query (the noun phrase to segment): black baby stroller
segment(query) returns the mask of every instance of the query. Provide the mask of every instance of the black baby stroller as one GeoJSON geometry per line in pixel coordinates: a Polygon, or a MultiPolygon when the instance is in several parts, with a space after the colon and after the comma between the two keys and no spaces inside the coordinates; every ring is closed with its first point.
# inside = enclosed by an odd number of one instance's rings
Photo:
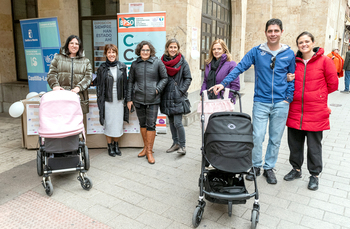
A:
{"type": "Polygon", "coordinates": [[[242,113],[241,98],[240,93],[233,90],[229,90],[239,97],[240,112],[220,112],[211,114],[204,134],[204,132],[203,97],[202,100],[202,113],[201,117],[202,127],[202,155],[201,172],[199,180],[200,193],[198,203],[194,212],[192,220],[193,227],[197,227],[200,224],[206,203],[204,198],[211,202],[228,205],[228,215],[231,216],[232,212],[232,204],[245,204],[247,199],[255,197],[251,217],[251,228],[255,229],[259,220],[259,200],[257,184],[255,174],[254,175],[255,192],[249,194],[246,188],[243,177],[245,174],[249,174],[248,170],[252,167],[252,154],[253,142],[251,118],[248,114],[242,113]]]}
{"type": "Polygon", "coordinates": [[[85,143],[85,137],[82,111],[79,98],[74,92],[61,90],[45,93],[41,98],[39,110],[39,139],[40,147],[37,153],[37,172],[39,176],[43,176],[42,183],[47,195],[51,196],[53,192],[53,188],[50,176],[49,174],[66,172],[79,171],[78,179],[83,189],[90,190],[92,186],[92,181],[88,178],[86,173],[90,166],[88,149],[85,143]]]}

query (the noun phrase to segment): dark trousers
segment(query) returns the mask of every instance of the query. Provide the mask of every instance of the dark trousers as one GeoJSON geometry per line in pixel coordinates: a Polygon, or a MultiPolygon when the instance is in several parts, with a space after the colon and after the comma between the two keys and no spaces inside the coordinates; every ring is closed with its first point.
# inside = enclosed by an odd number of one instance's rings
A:
{"type": "Polygon", "coordinates": [[[158,114],[158,104],[146,105],[138,104],[134,104],[136,110],[140,125],[141,128],[146,128],[148,132],[149,131],[155,131],[157,118],[158,114]]]}
{"type": "Polygon", "coordinates": [[[323,131],[316,131],[318,132],[298,130],[293,128],[288,128],[288,143],[290,151],[290,156],[289,161],[291,165],[292,165],[294,169],[301,169],[304,159],[304,150],[305,136],[307,139],[307,167],[311,175],[317,176],[321,173],[322,169],[322,146],[321,142],[323,137],[323,131]]]}
{"type": "Polygon", "coordinates": [[[168,116],[170,125],[171,135],[172,133],[173,144],[178,144],[182,147],[185,147],[186,140],[185,139],[185,131],[184,127],[182,123],[182,114],[178,114],[174,115],[170,115],[168,116]]]}

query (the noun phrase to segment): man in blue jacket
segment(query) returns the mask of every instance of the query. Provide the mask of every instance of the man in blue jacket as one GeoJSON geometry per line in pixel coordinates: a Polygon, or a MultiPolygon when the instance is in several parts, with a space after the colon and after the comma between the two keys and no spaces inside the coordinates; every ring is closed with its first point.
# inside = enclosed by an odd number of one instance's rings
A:
{"type": "Polygon", "coordinates": [[[264,172],[263,174],[266,178],[269,184],[276,184],[277,180],[273,170],[277,161],[280,144],[287,118],[289,109],[289,103],[293,101],[294,85],[294,80],[287,83],[287,73],[294,73],[295,69],[295,58],[294,53],[289,46],[280,43],[280,39],[283,32],[282,20],[277,19],[271,19],[266,23],[265,32],[267,42],[254,47],[246,54],[238,65],[229,74],[221,83],[211,88],[217,94],[228,84],[253,65],[255,68],[255,81],[253,115],[253,137],[254,147],[252,153],[252,157],[253,167],[250,174],[246,176],[246,180],[253,180],[253,171],[258,177],[260,174],[260,169],[263,165],[264,172]],[[268,121],[269,123],[269,137],[264,166],[262,158],[262,146],[266,132],[268,121]]]}

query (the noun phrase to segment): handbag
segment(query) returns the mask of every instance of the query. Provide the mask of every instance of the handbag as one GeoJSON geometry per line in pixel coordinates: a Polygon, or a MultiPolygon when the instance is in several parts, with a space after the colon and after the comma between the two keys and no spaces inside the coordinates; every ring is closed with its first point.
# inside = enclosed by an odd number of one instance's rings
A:
{"type": "Polygon", "coordinates": [[[204,128],[205,130],[210,116],[210,115],[217,112],[230,112],[234,111],[234,104],[229,97],[230,88],[225,88],[223,99],[208,99],[207,90],[202,91],[203,95],[203,101],[199,103],[198,102],[197,113],[202,113],[202,102],[203,104],[203,113],[205,120],[204,124],[204,128]]]}
{"type": "Polygon", "coordinates": [[[189,99],[187,98],[185,98],[182,103],[183,104],[184,114],[192,113],[191,112],[191,108],[190,110],[191,105],[189,99]]]}

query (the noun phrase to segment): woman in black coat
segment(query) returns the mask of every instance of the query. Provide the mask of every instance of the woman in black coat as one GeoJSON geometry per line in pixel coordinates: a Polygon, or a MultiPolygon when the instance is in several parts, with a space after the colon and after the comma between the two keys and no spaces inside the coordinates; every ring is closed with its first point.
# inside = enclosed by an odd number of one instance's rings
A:
{"type": "Polygon", "coordinates": [[[127,82],[126,65],[118,60],[118,48],[113,44],[106,44],[104,48],[104,54],[106,57],[106,62],[101,64],[97,71],[97,76],[93,83],[96,85],[97,97],[97,102],[99,110],[100,124],[104,126],[104,133],[106,136],[108,147],[108,154],[114,158],[116,155],[121,156],[121,152],[118,146],[118,140],[123,134],[123,120],[127,121],[128,117],[124,113],[124,99],[126,95],[127,82]]]}
{"type": "Polygon", "coordinates": [[[165,46],[165,53],[161,58],[167,70],[168,79],[168,83],[162,94],[161,107],[161,112],[167,115],[169,120],[173,143],[171,147],[165,152],[170,153],[176,151],[183,155],[187,154],[185,146],[186,141],[185,136],[185,130],[182,123],[182,115],[190,112],[189,107],[189,102],[187,98],[188,93],[187,92],[192,80],[189,66],[183,55],[181,55],[179,42],[175,39],[169,39],[165,46]]]}
{"type": "Polygon", "coordinates": [[[137,46],[134,53],[139,56],[132,64],[129,72],[129,76],[127,92],[127,105],[129,110],[131,110],[133,105],[135,106],[140,125],[140,129],[143,139],[145,147],[138,155],[138,157],[142,157],[146,156],[150,164],[154,164],[155,162],[152,152],[154,142],[156,133],[155,128],[157,119],[159,103],[160,103],[160,95],[167,83],[168,79],[165,67],[161,60],[155,57],[155,50],[152,44],[147,41],[142,41],[137,46]]]}

